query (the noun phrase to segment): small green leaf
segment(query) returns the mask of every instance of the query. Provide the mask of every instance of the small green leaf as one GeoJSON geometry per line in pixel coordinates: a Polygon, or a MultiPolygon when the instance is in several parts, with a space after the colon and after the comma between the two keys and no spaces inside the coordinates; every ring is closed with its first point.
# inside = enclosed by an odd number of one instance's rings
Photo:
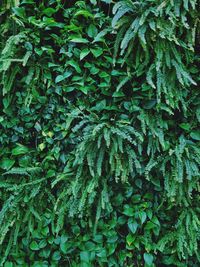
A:
{"type": "Polygon", "coordinates": [[[98,4],[97,3],[97,0],[90,0],[90,3],[94,5],[98,4]]]}
{"type": "Polygon", "coordinates": [[[70,251],[71,243],[68,243],[67,241],[64,243],[60,243],[60,248],[63,253],[66,254],[69,249],[70,251]]]}
{"type": "Polygon", "coordinates": [[[156,105],[157,101],[155,100],[150,100],[146,102],[144,106],[145,109],[151,109],[156,105]]]}
{"type": "Polygon", "coordinates": [[[91,24],[90,24],[87,31],[89,37],[93,38],[97,35],[98,31],[95,25],[91,24]]]}
{"type": "Polygon", "coordinates": [[[45,247],[47,244],[46,240],[44,239],[45,240],[41,240],[39,243],[39,247],[40,249],[45,247]]]}
{"type": "Polygon", "coordinates": [[[79,43],[88,43],[89,41],[87,39],[79,37],[75,38],[70,39],[70,42],[79,43]]]}
{"type": "Polygon", "coordinates": [[[61,258],[60,252],[59,251],[55,251],[52,256],[52,260],[57,261],[59,261],[61,258]]]}
{"type": "Polygon", "coordinates": [[[90,261],[90,253],[87,251],[81,251],[80,254],[80,258],[82,262],[86,262],[89,263],[90,261]]]}
{"type": "Polygon", "coordinates": [[[145,229],[148,230],[154,229],[156,226],[155,224],[150,221],[149,220],[145,226],[145,229]]]}
{"type": "Polygon", "coordinates": [[[51,17],[55,12],[56,14],[56,10],[52,8],[47,8],[43,10],[43,12],[46,16],[51,17]]]}
{"type": "Polygon", "coordinates": [[[41,231],[42,235],[47,236],[49,233],[49,227],[48,226],[44,227],[41,231]]]}
{"type": "Polygon", "coordinates": [[[3,170],[8,170],[14,165],[15,161],[15,160],[7,158],[3,158],[0,163],[0,168],[5,169],[3,170]]]}
{"type": "Polygon", "coordinates": [[[125,207],[123,213],[124,214],[130,217],[132,217],[135,213],[133,208],[128,206],[129,205],[125,205],[125,207]]]}
{"type": "Polygon", "coordinates": [[[103,50],[99,48],[95,49],[90,49],[92,53],[94,56],[95,57],[97,58],[98,57],[103,54],[103,50]]]}
{"type": "Polygon", "coordinates": [[[130,246],[131,246],[135,239],[135,236],[131,235],[133,234],[128,234],[127,238],[126,236],[126,241],[129,247],[130,246]]]}
{"type": "Polygon", "coordinates": [[[135,221],[131,222],[132,221],[128,222],[128,226],[130,230],[133,234],[137,231],[138,225],[139,224],[135,221]]]}
{"type": "Polygon", "coordinates": [[[144,223],[147,217],[146,212],[142,211],[139,212],[139,217],[141,221],[142,225],[144,223]]]}
{"type": "Polygon", "coordinates": [[[72,75],[72,72],[71,71],[67,71],[62,75],[58,75],[55,80],[55,83],[58,83],[64,80],[72,75]]]}
{"type": "Polygon", "coordinates": [[[153,262],[153,255],[148,253],[144,253],[144,259],[145,263],[149,266],[151,266],[153,262]]]}
{"type": "Polygon", "coordinates": [[[195,130],[197,131],[192,131],[190,135],[192,139],[197,140],[195,141],[200,141],[200,130],[195,130]]]}
{"type": "Polygon", "coordinates": [[[91,51],[87,48],[85,49],[83,49],[80,54],[80,60],[84,59],[90,52],[91,51]]]}
{"type": "Polygon", "coordinates": [[[178,125],[183,129],[187,131],[189,131],[191,127],[191,124],[187,123],[182,123],[178,125]]]}
{"type": "Polygon", "coordinates": [[[88,17],[92,18],[95,16],[93,14],[86,10],[80,10],[76,12],[74,16],[77,17],[78,16],[82,16],[88,18],[90,18],[88,17]]]}
{"type": "Polygon", "coordinates": [[[61,81],[65,79],[63,75],[58,75],[55,80],[55,83],[59,83],[61,81]]]}
{"type": "Polygon", "coordinates": [[[81,73],[81,70],[79,66],[78,62],[75,61],[75,60],[71,60],[66,63],[71,66],[79,73],[81,73]]]}
{"type": "Polygon", "coordinates": [[[12,155],[16,155],[14,156],[18,155],[25,154],[29,152],[29,149],[25,146],[21,144],[17,144],[17,148],[16,146],[13,150],[12,148],[12,155]]]}
{"type": "Polygon", "coordinates": [[[39,148],[42,152],[44,150],[46,146],[45,143],[42,143],[38,145],[39,148]]]}
{"type": "Polygon", "coordinates": [[[125,96],[123,92],[115,92],[113,95],[113,97],[124,97],[125,96]]]}
{"type": "Polygon", "coordinates": [[[85,94],[87,95],[88,91],[88,88],[86,87],[81,87],[79,88],[80,90],[81,91],[85,94]]]}
{"type": "Polygon", "coordinates": [[[15,7],[14,9],[13,7],[14,14],[18,16],[19,17],[24,18],[25,16],[25,9],[22,7],[15,7]]]}
{"type": "Polygon", "coordinates": [[[32,241],[30,245],[30,249],[35,250],[35,251],[40,249],[40,248],[36,241],[32,241]]]}

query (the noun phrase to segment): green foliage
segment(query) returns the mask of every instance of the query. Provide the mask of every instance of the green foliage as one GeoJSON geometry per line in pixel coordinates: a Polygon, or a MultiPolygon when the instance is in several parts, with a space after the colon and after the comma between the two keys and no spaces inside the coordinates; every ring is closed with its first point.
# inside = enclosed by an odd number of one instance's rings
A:
{"type": "Polygon", "coordinates": [[[199,128],[200,116],[199,72],[200,60],[199,4],[196,0],[137,1],[127,0],[121,1],[97,0],[83,1],[70,1],[58,0],[44,1],[21,0],[17,1],[3,1],[0,7],[0,108],[0,266],[78,266],[82,267],[97,266],[146,267],[163,266],[198,267],[200,263],[200,211],[199,207],[200,201],[200,132],[199,128]]]}
{"type": "Polygon", "coordinates": [[[116,38],[115,52],[115,58],[119,49],[121,55],[125,54],[125,58],[131,56],[134,66],[135,76],[145,78],[152,89],[156,90],[156,97],[159,104],[164,99],[166,104],[174,108],[178,108],[181,102],[184,109],[186,109],[185,98],[188,94],[188,89],[191,84],[196,84],[191,75],[191,65],[194,60],[192,55],[194,51],[196,24],[198,17],[196,10],[196,1],[179,1],[175,3],[175,1],[119,1],[113,8],[114,17],[112,21],[112,26],[120,31],[116,38]],[[131,53],[135,46],[135,54],[131,53]]]}

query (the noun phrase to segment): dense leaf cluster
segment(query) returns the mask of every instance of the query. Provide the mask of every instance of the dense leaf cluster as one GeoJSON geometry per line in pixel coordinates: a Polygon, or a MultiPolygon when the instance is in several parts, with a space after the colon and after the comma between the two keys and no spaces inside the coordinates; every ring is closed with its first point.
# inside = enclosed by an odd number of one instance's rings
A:
{"type": "Polygon", "coordinates": [[[2,37],[0,41],[0,267],[25,266],[43,267],[52,266],[110,266],[144,267],[165,266],[196,267],[200,265],[200,182],[200,95],[199,91],[200,79],[200,6],[197,0],[129,0],[119,1],[101,0],[76,1],[54,0],[4,0],[0,5],[0,33],[2,37]]]}

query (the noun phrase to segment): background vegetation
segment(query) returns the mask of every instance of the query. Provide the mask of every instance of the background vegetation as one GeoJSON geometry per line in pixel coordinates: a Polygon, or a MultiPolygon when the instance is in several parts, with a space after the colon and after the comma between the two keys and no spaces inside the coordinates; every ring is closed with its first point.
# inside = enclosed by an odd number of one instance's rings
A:
{"type": "Polygon", "coordinates": [[[163,266],[200,267],[200,186],[199,182],[200,174],[200,96],[199,92],[200,76],[200,6],[196,0],[129,0],[119,1],[101,0],[75,1],[53,0],[6,0],[0,4],[0,188],[0,265],[5,267],[24,266],[44,267],[49,266],[110,266],[146,267],[163,266]]]}

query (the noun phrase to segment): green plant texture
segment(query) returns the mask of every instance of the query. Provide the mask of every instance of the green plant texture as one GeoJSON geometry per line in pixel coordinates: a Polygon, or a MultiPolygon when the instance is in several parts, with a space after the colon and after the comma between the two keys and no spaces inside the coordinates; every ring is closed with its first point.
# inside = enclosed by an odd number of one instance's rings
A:
{"type": "Polygon", "coordinates": [[[200,5],[198,0],[90,0],[84,1],[68,0],[2,0],[0,4],[0,204],[0,266],[11,267],[19,266],[48,267],[66,266],[74,267],[200,267],[200,261],[200,46],[200,5]]]}

